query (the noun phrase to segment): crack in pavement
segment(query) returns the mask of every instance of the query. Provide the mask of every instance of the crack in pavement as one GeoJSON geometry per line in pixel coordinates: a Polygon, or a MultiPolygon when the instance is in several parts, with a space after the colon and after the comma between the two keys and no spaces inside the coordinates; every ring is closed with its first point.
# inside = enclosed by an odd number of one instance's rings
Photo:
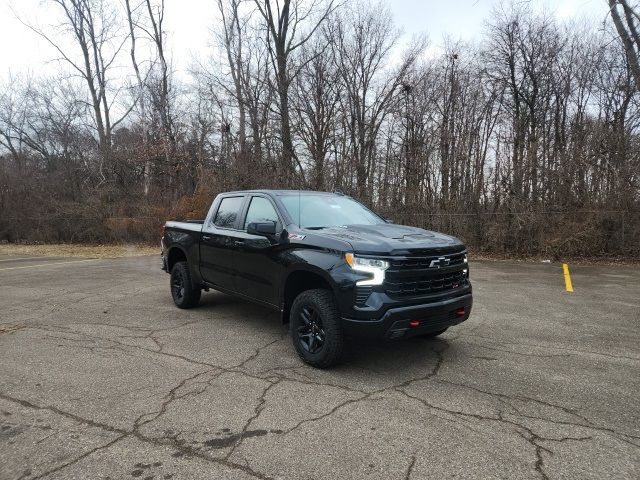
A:
{"type": "MultiPolygon", "coordinates": [[[[446,341],[444,348],[430,350],[437,356],[433,368],[423,376],[411,378],[399,383],[367,392],[349,387],[316,381],[305,375],[307,379],[293,378],[286,375],[286,371],[301,367],[265,370],[255,374],[243,370],[245,366],[260,355],[263,350],[285,338],[286,334],[257,348],[253,354],[231,367],[224,367],[166,351],[157,334],[163,331],[175,329],[197,322],[191,321],[176,326],[160,329],[138,329],[146,334],[131,338],[151,338],[156,344],[156,348],[127,344],[114,339],[75,331],[61,326],[41,325],[25,327],[51,332],[72,334],[110,343],[118,350],[136,349],[173,358],[206,368],[182,380],[166,394],[159,410],[140,415],[134,423],[132,430],[120,429],[86,419],[53,407],[39,407],[28,402],[0,394],[0,398],[4,398],[33,408],[46,409],[80,422],[120,434],[117,440],[132,436],[143,442],[172,447],[186,455],[190,455],[231,468],[239,469],[258,478],[269,478],[263,474],[252,469],[246,460],[241,464],[230,460],[248,437],[249,428],[266,408],[268,392],[283,380],[317,386],[327,386],[358,394],[358,397],[343,401],[324,414],[302,420],[288,430],[277,433],[289,434],[306,424],[327,418],[346,406],[361,402],[388,391],[395,391],[434,410],[450,415],[459,422],[463,420],[490,421],[514,427],[516,433],[534,448],[535,456],[534,468],[541,478],[548,478],[544,468],[544,455],[553,455],[553,451],[540,443],[544,442],[591,441],[593,436],[550,438],[539,435],[529,427],[504,415],[547,422],[559,426],[568,426],[584,428],[608,434],[635,447],[640,446],[629,439],[640,438],[605,427],[600,427],[574,409],[523,395],[508,395],[485,390],[472,386],[435,378],[444,363],[444,356],[450,344],[446,341]],[[152,438],[141,433],[139,429],[163,416],[172,403],[188,396],[201,394],[210,386],[212,381],[224,373],[233,373],[268,382],[258,398],[252,416],[248,418],[227,455],[222,459],[208,455],[206,451],[185,445],[178,438],[179,434],[172,437],[152,438]],[[503,405],[514,411],[510,413],[498,408],[498,416],[481,415],[439,407],[406,391],[411,384],[422,381],[434,381],[457,386],[494,397],[503,405]],[[525,414],[515,405],[513,401],[534,403],[556,409],[580,420],[580,422],[567,422],[525,414]],[[202,388],[179,394],[180,389],[204,375],[217,372],[202,388]]],[[[406,474],[410,475],[416,461],[414,457],[406,474]]],[[[514,354],[521,354],[508,350],[494,349],[514,354]]],[[[565,355],[532,355],[526,356],[569,356],[565,355]]],[[[79,339],[65,338],[71,342],[79,339]]],[[[557,350],[553,347],[539,347],[557,350]]],[[[86,452],[86,457],[94,452],[86,452]]]]}
{"type": "Polygon", "coordinates": [[[20,324],[0,324],[0,334],[12,334],[20,330],[25,328],[27,326],[20,324]]]}
{"type": "Polygon", "coordinates": [[[258,357],[262,352],[265,349],[281,341],[287,337],[286,333],[280,335],[280,337],[262,346],[257,348],[255,352],[250,356],[238,364],[230,368],[240,369],[244,368],[246,364],[258,357]]]}
{"type": "Polygon", "coordinates": [[[416,453],[412,455],[411,460],[409,464],[405,474],[404,477],[405,480],[409,480],[412,474],[417,458],[417,453],[416,453]]]}
{"type": "Polygon", "coordinates": [[[57,332],[70,333],[111,343],[125,348],[141,350],[149,353],[161,355],[180,360],[196,366],[202,366],[214,369],[219,369],[226,372],[243,374],[243,375],[257,379],[264,380],[264,376],[254,375],[241,369],[243,364],[259,355],[263,349],[281,340],[280,338],[269,342],[265,345],[257,348],[255,352],[249,358],[242,361],[237,364],[227,367],[198,360],[182,355],[159,350],[138,345],[133,345],[121,342],[111,338],[88,334],[84,332],[73,331],[68,329],[60,330],[56,330],[50,325],[44,325],[40,324],[27,326],[28,329],[41,330],[51,332],[57,332]]]}
{"type": "MultiPolygon", "coordinates": [[[[533,429],[514,420],[506,418],[504,412],[499,409],[497,416],[492,416],[454,410],[431,404],[426,400],[420,397],[413,395],[400,387],[395,390],[407,397],[419,402],[428,408],[451,415],[456,418],[461,417],[472,418],[479,421],[488,421],[495,422],[512,426],[516,428],[515,432],[526,441],[534,448],[535,458],[534,468],[541,478],[548,479],[544,466],[543,452],[553,455],[553,451],[539,444],[540,441],[546,442],[579,441],[587,441],[592,440],[593,436],[581,437],[563,437],[559,438],[545,437],[534,432],[533,429]]],[[[586,425],[563,422],[562,425],[576,426],[587,429],[598,430],[598,428],[586,425]]],[[[538,418],[538,420],[555,424],[559,423],[549,419],[538,418]]],[[[513,416],[520,416],[527,418],[526,416],[517,414],[509,414],[513,416]]],[[[630,443],[638,448],[640,446],[630,443]]]]}
{"type": "Polygon", "coordinates": [[[35,476],[31,477],[30,480],[38,480],[53,474],[61,470],[77,463],[87,457],[101,450],[106,449],[110,447],[121,440],[128,436],[124,434],[103,445],[94,448],[89,450],[81,455],[65,463],[59,465],[53,468],[35,476]]]}
{"type": "MultiPolygon", "coordinates": [[[[272,380],[242,370],[243,366],[260,355],[263,350],[286,337],[286,334],[261,346],[251,355],[241,362],[231,367],[224,367],[194,360],[184,356],[134,345],[124,344],[113,339],[64,329],[65,332],[116,344],[122,347],[138,349],[157,354],[178,358],[192,364],[209,367],[204,370],[196,373],[182,380],[168,392],[158,411],[145,413],[139,416],[134,423],[134,427],[131,431],[120,429],[93,422],[93,426],[106,427],[125,436],[134,436],[142,441],[171,446],[186,454],[200,457],[235,468],[247,469],[259,478],[268,478],[262,474],[254,471],[250,467],[228,460],[242,444],[249,431],[250,426],[259,416],[266,404],[266,397],[270,389],[284,380],[294,382],[324,386],[329,385],[320,382],[305,381],[273,373],[269,376],[277,378],[272,380]],[[178,434],[173,437],[155,438],[145,436],[138,430],[143,426],[155,421],[165,413],[171,403],[189,395],[197,395],[205,391],[206,387],[196,392],[190,391],[178,396],[177,392],[189,382],[218,369],[217,376],[226,373],[235,373],[270,382],[261,393],[252,416],[248,419],[230,451],[224,459],[209,456],[201,450],[185,446],[178,439],[178,434]]],[[[293,427],[280,433],[287,434],[299,428],[306,423],[317,421],[330,416],[343,407],[370,398],[377,393],[381,393],[397,386],[393,385],[365,393],[356,399],[350,399],[335,406],[328,412],[319,416],[303,420],[293,427]]],[[[448,347],[448,343],[443,350],[433,350],[437,357],[433,370],[421,377],[407,380],[398,385],[408,385],[412,382],[429,378],[437,374],[443,362],[443,353],[448,347]]],[[[85,423],[92,422],[51,406],[50,410],[67,416],[72,415],[76,420],[85,423]]],[[[337,385],[330,385],[335,388],[351,392],[361,391],[337,385]]],[[[60,332],[49,327],[43,330],[60,332]]]]}
{"type": "Polygon", "coordinates": [[[484,349],[506,353],[522,356],[538,358],[546,358],[567,357],[576,356],[576,353],[554,354],[543,354],[527,353],[493,347],[491,347],[463,339],[463,340],[470,344],[477,346],[484,349]]]}
{"type": "Polygon", "coordinates": [[[107,448],[113,444],[125,438],[135,438],[142,442],[159,446],[167,446],[171,447],[185,455],[189,455],[199,458],[208,462],[213,463],[232,469],[241,471],[253,477],[263,480],[273,480],[269,476],[254,470],[250,467],[227,460],[214,457],[192,448],[184,445],[173,439],[166,437],[159,439],[145,436],[136,429],[128,430],[115,427],[88,419],[52,406],[41,406],[25,400],[13,397],[4,393],[0,393],[0,398],[20,405],[31,409],[48,411],[73,420],[79,423],[113,433],[119,434],[119,436],[108,444],[97,447],[83,454],[70,462],[58,466],[51,470],[32,478],[31,480],[38,479],[56,472],[77,462],[102,449],[107,448]]]}
{"type": "MultiPolygon", "coordinates": [[[[154,412],[148,412],[141,415],[134,421],[134,430],[135,430],[156,420],[165,414],[170,404],[177,400],[179,400],[192,395],[196,396],[202,393],[206,390],[206,387],[196,392],[190,390],[179,396],[176,392],[186,385],[186,383],[199,377],[215,370],[216,369],[209,369],[197,373],[182,380],[165,395],[164,400],[161,404],[159,410],[154,412]],[[150,418],[143,420],[145,416],[150,416],[150,418]]],[[[218,372],[218,375],[213,377],[215,378],[225,372],[218,372]]]]}
{"type": "MultiPolygon", "coordinates": [[[[0,398],[18,403],[26,407],[50,411],[69,418],[81,423],[120,434],[117,441],[130,435],[146,442],[171,446],[185,453],[233,468],[243,470],[258,478],[268,478],[267,476],[253,470],[249,467],[232,462],[228,460],[229,455],[223,460],[218,459],[191,447],[186,447],[178,440],[177,435],[173,437],[156,438],[148,437],[140,433],[139,429],[164,415],[172,402],[191,395],[195,396],[204,392],[216,378],[225,373],[230,373],[244,375],[265,381],[265,378],[250,375],[241,369],[246,363],[258,357],[264,349],[282,340],[284,335],[259,347],[247,358],[235,365],[226,368],[204,362],[199,362],[189,358],[157,350],[122,343],[112,339],[88,334],[67,329],[57,330],[48,325],[44,328],[42,324],[38,328],[51,333],[68,333],[88,338],[85,340],[47,335],[54,338],[63,338],[68,341],[77,342],[94,341],[98,340],[115,344],[111,347],[91,347],[92,351],[96,348],[108,349],[112,348],[127,352],[124,348],[132,348],[181,359],[189,363],[209,367],[183,379],[166,394],[158,411],[142,413],[134,422],[132,430],[121,429],[87,419],[61,410],[56,407],[41,407],[25,400],[16,399],[0,392],[0,398]],[[217,370],[216,374],[207,381],[205,386],[197,391],[190,390],[181,395],[176,393],[189,382],[217,370]],[[173,440],[169,445],[166,440],[173,440]]],[[[242,442],[252,421],[257,417],[264,407],[264,397],[269,389],[283,379],[279,378],[270,382],[262,395],[260,401],[254,412],[254,416],[248,420],[239,439],[234,446],[232,451],[242,442]]],[[[76,460],[60,466],[50,473],[66,467],[104,447],[100,447],[87,453],[76,460]]],[[[176,327],[152,330],[146,337],[158,331],[181,327],[193,322],[187,322],[176,327]]]]}
{"type": "Polygon", "coordinates": [[[309,418],[302,420],[292,427],[286,430],[282,431],[282,434],[288,434],[296,430],[305,424],[321,420],[330,416],[340,409],[346,406],[368,399],[378,391],[372,392],[358,398],[354,399],[350,399],[343,402],[333,407],[330,411],[315,417],[309,418]]]}
{"type": "Polygon", "coordinates": [[[640,444],[637,444],[628,439],[640,440],[640,436],[624,433],[608,427],[603,427],[594,423],[587,417],[578,413],[573,409],[538,399],[519,394],[511,395],[484,390],[470,385],[440,379],[436,379],[435,382],[457,386],[490,396],[497,398],[503,401],[508,400],[513,400],[525,402],[531,402],[560,410],[566,414],[579,418],[583,423],[570,422],[541,417],[524,413],[514,405],[508,402],[507,403],[520,417],[547,422],[560,426],[572,426],[586,428],[608,434],[616,439],[640,448],[640,444]]]}
{"type": "MultiPolygon", "coordinates": [[[[591,425],[593,424],[588,418],[576,412],[576,409],[572,409],[567,407],[555,404],[524,395],[519,394],[509,395],[490,391],[466,384],[440,379],[436,379],[432,381],[440,383],[456,386],[474,391],[486,395],[501,399],[516,400],[535,403],[560,410],[570,415],[574,416],[591,425]]],[[[511,405],[516,411],[517,409],[512,405],[511,405]]]]}
{"type": "Polygon", "coordinates": [[[245,423],[240,433],[239,433],[232,447],[225,457],[227,460],[231,457],[235,451],[243,442],[246,437],[247,439],[247,433],[250,426],[259,416],[265,407],[266,405],[266,397],[269,391],[281,382],[282,378],[279,378],[274,381],[270,382],[263,390],[254,409],[254,413],[245,423]]]}
{"type": "Polygon", "coordinates": [[[543,450],[552,453],[547,449],[537,444],[537,440],[543,439],[531,430],[530,428],[513,421],[504,418],[500,410],[497,417],[489,416],[449,409],[434,405],[422,398],[411,394],[398,387],[397,391],[409,398],[419,402],[431,409],[449,414],[455,417],[459,416],[464,417],[471,418],[482,421],[491,421],[508,424],[516,427],[515,432],[535,448],[536,460],[534,464],[534,469],[545,479],[549,478],[543,470],[543,460],[541,454],[543,450]],[[523,434],[522,429],[527,435],[523,434]]]}
{"type": "Polygon", "coordinates": [[[438,374],[444,360],[444,353],[449,347],[449,343],[444,341],[444,347],[440,350],[430,350],[437,355],[436,362],[432,370],[423,376],[407,380],[403,382],[364,393],[362,396],[354,399],[349,399],[335,406],[328,412],[318,416],[302,420],[292,427],[282,432],[284,434],[288,434],[298,429],[304,424],[321,420],[332,415],[343,407],[369,399],[378,394],[395,389],[405,387],[416,381],[425,380],[432,378],[438,374]]]}
{"type": "Polygon", "coordinates": [[[299,366],[295,367],[289,367],[268,369],[259,372],[258,375],[262,374],[265,376],[260,378],[268,378],[271,376],[275,376],[283,379],[284,380],[306,385],[319,386],[326,386],[353,393],[364,394],[368,393],[368,391],[355,388],[344,385],[341,385],[328,382],[316,381],[310,376],[296,372],[304,377],[304,379],[288,376],[286,375],[286,371],[294,371],[298,369],[310,368],[306,366],[299,366]]]}
{"type": "Polygon", "coordinates": [[[534,465],[535,469],[543,480],[548,480],[548,476],[544,470],[544,459],[541,453],[545,452],[550,455],[554,455],[552,451],[540,445],[538,442],[542,438],[530,430],[527,430],[528,436],[520,431],[515,431],[519,436],[532,445],[535,449],[535,453],[536,459],[534,465]]]}
{"type": "MultiPolygon", "coordinates": [[[[617,355],[600,352],[571,348],[567,348],[566,346],[557,347],[532,343],[525,343],[501,341],[496,341],[495,338],[475,334],[471,335],[467,332],[463,333],[459,333],[457,337],[470,344],[482,347],[486,345],[475,343],[469,340],[469,338],[476,338],[486,340],[493,344],[510,346],[527,347],[531,347],[548,350],[561,350],[576,355],[592,355],[601,356],[609,358],[629,360],[637,362],[640,362],[640,357],[635,357],[623,355],[617,355]]],[[[517,354],[518,353],[517,352],[509,352],[517,354]]]]}

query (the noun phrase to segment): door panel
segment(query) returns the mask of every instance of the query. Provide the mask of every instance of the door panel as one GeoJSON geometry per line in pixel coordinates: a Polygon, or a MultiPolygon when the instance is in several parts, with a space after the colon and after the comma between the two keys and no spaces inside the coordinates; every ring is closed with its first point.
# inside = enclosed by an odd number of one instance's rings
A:
{"type": "Polygon", "coordinates": [[[278,246],[276,240],[279,234],[272,238],[259,235],[251,235],[246,232],[246,227],[249,223],[259,221],[275,221],[277,233],[281,231],[282,223],[271,201],[265,197],[259,196],[252,196],[243,223],[243,231],[239,233],[241,237],[236,256],[236,287],[238,292],[261,301],[277,306],[279,302],[279,288],[283,267],[278,261],[278,246]]]}

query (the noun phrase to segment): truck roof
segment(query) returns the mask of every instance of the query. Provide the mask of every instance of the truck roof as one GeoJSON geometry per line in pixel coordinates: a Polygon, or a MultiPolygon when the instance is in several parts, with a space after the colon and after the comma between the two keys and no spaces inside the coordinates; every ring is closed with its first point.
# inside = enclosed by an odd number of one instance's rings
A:
{"type": "Polygon", "coordinates": [[[260,193],[280,196],[281,195],[293,194],[304,193],[315,194],[338,195],[345,195],[340,192],[331,192],[308,190],[298,190],[276,189],[254,189],[252,190],[243,190],[237,191],[221,192],[224,194],[230,194],[239,193],[243,194],[252,193],[260,193]]]}

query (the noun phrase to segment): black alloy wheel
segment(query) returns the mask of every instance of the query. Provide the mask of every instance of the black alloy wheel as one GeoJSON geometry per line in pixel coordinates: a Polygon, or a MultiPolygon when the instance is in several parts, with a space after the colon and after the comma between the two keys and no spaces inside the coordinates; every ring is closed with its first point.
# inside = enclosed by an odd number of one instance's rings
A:
{"type": "Polygon", "coordinates": [[[311,306],[303,306],[300,312],[301,325],[297,328],[298,334],[298,338],[302,347],[308,352],[312,354],[318,353],[324,346],[326,334],[323,328],[322,320],[315,308],[311,306]]]}

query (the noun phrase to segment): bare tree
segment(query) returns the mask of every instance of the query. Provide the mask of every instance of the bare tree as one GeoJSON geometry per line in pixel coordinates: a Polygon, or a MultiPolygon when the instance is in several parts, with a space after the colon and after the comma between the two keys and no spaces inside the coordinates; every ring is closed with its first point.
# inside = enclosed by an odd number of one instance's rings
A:
{"type": "Polygon", "coordinates": [[[608,0],[611,16],[616,29],[623,43],[626,55],[629,65],[634,77],[636,88],[640,90],[640,63],[638,58],[640,54],[640,36],[638,32],[637,22],[640,20],[640,16],[629,4],[628,0],[608,0]],[[621,7],[625,21],[622,20],[618,7],[621,7]]]}
{"type": "Polygon", "coordinates": [[[293,160],[295,156],[291,131],[289,99],[289,87],[297,72],[291,72],[290,58],[292,53],[306,43],[335,8],[337,4],[335,0],[313,0],[309,3],[302,0],[283,0],[281,5],[279,1],[267,0],[254,0],[259,12],[263,18],[269,34],[269,51],[275,73],[276,85],[279,100],[280,130],[282,145],[281,166],[284,173],[290,178],[294,171],[293,160]]]}
{"type": "Polygon", "coordinates": [[[244,63],[243,50],[243,34],[245,19],[241,19],[239,10],[243,0],[218,0],[218,8],[220,12],[222,21],[221,27],[222,29],[220,36],[225,49],[230,74],[233,81],[234,89],[234,95],[236,99],[239,115],[238,138],[239,149],[238,158],[240,164],[247,161],[246,122],[246,104],[243,86],[244,63]]]}
{"type": "Polygon", "coordinates": [[[636,72],[638,49],[636,4],[630,0],[607,2],[612,15],[603,28],[538,14],[521,2],[503,6],[492,15],[482,38],[470,43],[445,40],[443,49],[426,52],[422,40],[400,49],[399,34],[385,4],[320,0],[215,0],[223,18],[215,28],[217,40],[209,63],[198,67],[188,81],[172,72],[163,0],[125,0],[121,8],[112,0],[48,0],[64,18],[61,25],[73,41],[70,48],[50,31],[33,28],[56,48],[64,71],[53,77],[13,78],[0,91],[0,240],[87,241],[155,239],[160,221],[167,217],[201,218],[215,193],[229,189],[284,186],[346,191],[397,221],[445,231],[463,238],[471,248],[499,252],[554,255],[606,253],[640,254],[640,104],[636,72]],[[117,53],[130,41],[130,59],[117,53]],[[139,115],[125,115],[134,108],[139,115]]]}
{"type": "Polygon", "coordinates": [[[385,64],[399,37],[399,32],[395,29],[389,10],[380,4],[375,7],[369,5],[356,3],[351,5],[346,17],[337,19],[332,30],[332,44],[337,65],[342,77],[342,83],[345,93],[341,100],[352,151],[358,196],[365,200],[371,199],[372,187],[371,183],[375,165],[376,138],[393,101],[400,98],[397,94],[405,76],[410,70],[422,49],[422,45],[414,45],[407,50],[398,67],[392,70],[387,69],[385,64]]]}
{"type": "Polygon", "coordinates": [[[164,0],[160,0],[160,4],[154,5],[151,0],[145,0],[148,16],[147,18],[150,28],[144,28],[155,48],[157,59],[158,67],[152,71],[151,79],[155,81],[155,85],[150,85],[149,90],[154,108],[159,117],[163,134],[169,146],[167,157],[175,152],[176,144],[176,134],[172,109],[171,86],[171,79],[168,64],[165,53],[165,33],[163,29],[165,10],[164,0]]]}
{"type": "Polygon", "coordinates": [[[114,66],[126,38],[121,35],[117,12],[109,3],[102,0],[48,0],[60,8],[64,19],[63,27],[69,32],[79,50],[81,59],[77,60],[73,52],[63,50],[62,44],[57,42],[45,32],[27,23],[24,24],[53,46],[60,55],[62,61],[71,67],[72,71],[80,75],[84,81],[89,93],[100,151],[107,159],[111,146],[111,138],[114,128],[122,122],[132,107],[127,108],[123,115],[115,121],[111,118],[113,103],[118,92],[110,89],[110,71],[114,66]]]}
{"type": "MultiPolygon", "coordinates": [[[[135,9],[132,9],[130,0],[125,0],[125,5],[131,45],[130,52],[131,63],[134,70],[137,83],[135,98],[140,110],[140,119],[143,141],[146,146],[149,137],[145,86],[146,76],[144,80],[143,78],[138,60],[136,56],[136,31],[138,23],[138,16],[134,17],[135,11],[143,5],[139,4],[135,9]]],[[[151,174],[151,161],[147,158],[144,165],[144,194],[148,196],[152,177],[151,174]]]]}
{"type": "Polygon", "coordinates": [[[327,186],[327,173],[326,164],[335,133],[335,116],[338,112],[339,98],[342,91],[339,73],[330,48],[326,48],[328,43],[326,37],[330,34],[325,30],[322,35],[308,43],[302,50],[302,59],[303,67],[298,74],[293,94],[292,109],[295,118],[294,131],[301,139],[309,154],[311,162],[311,184],[315,190],[324,190],[327,186]]]}

